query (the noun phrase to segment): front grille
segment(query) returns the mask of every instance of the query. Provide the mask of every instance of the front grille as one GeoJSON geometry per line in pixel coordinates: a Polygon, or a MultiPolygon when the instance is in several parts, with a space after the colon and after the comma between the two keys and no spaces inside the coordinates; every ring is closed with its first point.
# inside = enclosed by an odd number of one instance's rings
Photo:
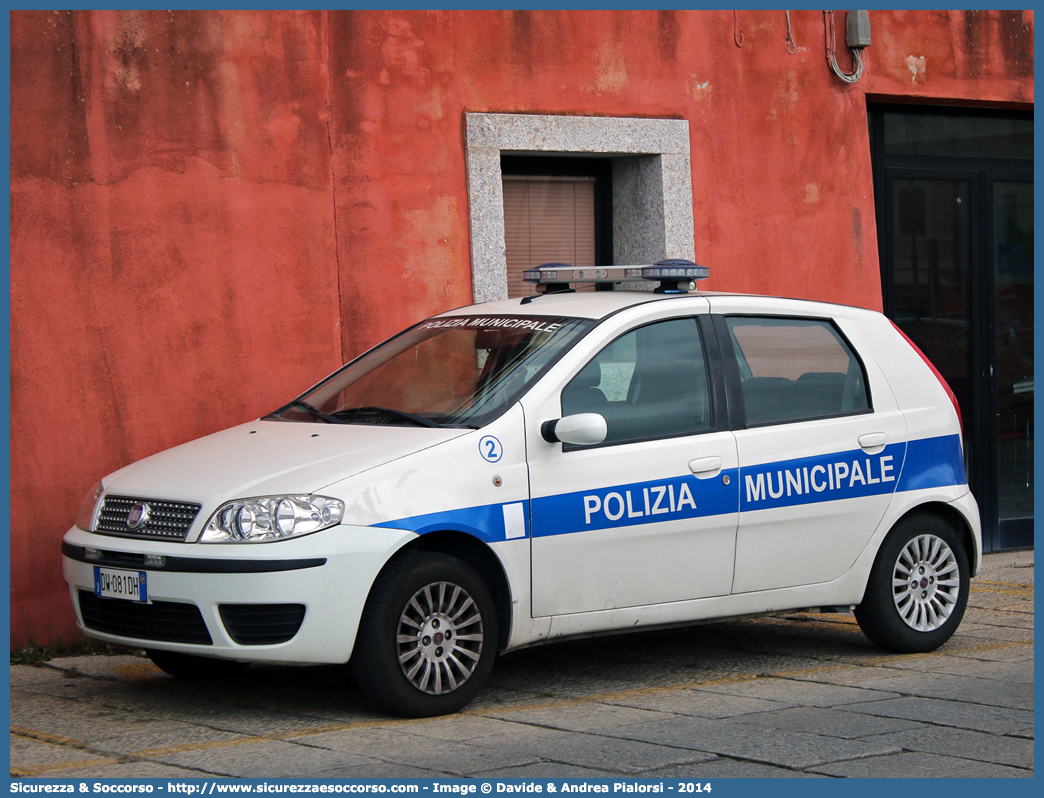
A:
{"type": "Polygon", "coordinates": [[[230,637],[239,645],[261,645],[287,642],[294,637],[302,625],[306,607],[301,604],[221,604],[219,608],[221,618],[230,637]]]}
{"type": "Polygon", "coordinates": [[[92,630],[132,638],[157,641],[211,645],[212,640],[198,607],[194,604],[160,601],[142,604],[116,599],[98,598],[91,592],[80,590],[78,596],[81,615],[85,626],[92,630]]]}
{"type": "Polygon", "coordinates": [[[100,512],[95,532],[99,534],[172,541],[184,541],[190,527],[201,508],[200,504],[110,495],[106,497],[100,512]],[[133,507],[140,503],[147,506],[147,516],[143,526],[133,530],[128,524],[128,518],[133,507]]]}

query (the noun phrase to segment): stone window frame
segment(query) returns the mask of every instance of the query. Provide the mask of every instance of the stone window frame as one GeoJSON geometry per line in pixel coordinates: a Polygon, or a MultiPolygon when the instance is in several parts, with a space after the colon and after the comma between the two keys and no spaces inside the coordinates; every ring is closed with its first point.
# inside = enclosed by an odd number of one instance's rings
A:
{"type": "Polygon", "coordinates": [[[489,113],[465,113],[466,159],[470,226],[473,296],[476,303],[507,298],[507,292],[501,154],[595,156],[611,159],[613,166],[613,261],[616,265],[650,263],[666,258],[695,259],[692,184],[688,120],[669,119],[598,117],[489,113]]]}

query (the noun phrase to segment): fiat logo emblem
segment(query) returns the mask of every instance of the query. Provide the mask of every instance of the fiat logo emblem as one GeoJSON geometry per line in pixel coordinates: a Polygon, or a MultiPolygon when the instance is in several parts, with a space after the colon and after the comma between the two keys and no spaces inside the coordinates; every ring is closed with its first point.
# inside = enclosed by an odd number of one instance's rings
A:
{"type": "Polygon", "coordinates": [[[127,526],[131,529],[138,529],[144,526],[149,519],[150,512],[150,508],[148,504],[143,502],[138,502],[132,506],[127,518],[127,526]]]}

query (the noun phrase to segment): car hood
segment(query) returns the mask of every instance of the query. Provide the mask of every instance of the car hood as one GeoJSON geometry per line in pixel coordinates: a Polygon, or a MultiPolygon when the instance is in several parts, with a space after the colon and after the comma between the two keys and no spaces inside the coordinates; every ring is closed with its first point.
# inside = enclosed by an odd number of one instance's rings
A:
{"type": "Polygon", "coordinates": [[[350,424],[341,425],[257,420],[192,441],[151,456],[123,468],[103,480],[106,493],[167,500],[199,502],[205,506],[235,498],[292,493],[306,494],[321,491],[324,487],[367,470],[464,435],[472,430],[350,424]]]}

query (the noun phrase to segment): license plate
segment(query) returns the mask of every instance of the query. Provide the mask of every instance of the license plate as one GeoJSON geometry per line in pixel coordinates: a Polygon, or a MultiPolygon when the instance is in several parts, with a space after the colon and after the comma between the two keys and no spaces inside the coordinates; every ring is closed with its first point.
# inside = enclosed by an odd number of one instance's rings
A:
{"type": "Polygon", "coordinates": [[[105,568],[94,566],[94,591],[96,596],[102,598],[111,598],[142,603],[148,603],[146,571],[131,571],[105,568]]]}

